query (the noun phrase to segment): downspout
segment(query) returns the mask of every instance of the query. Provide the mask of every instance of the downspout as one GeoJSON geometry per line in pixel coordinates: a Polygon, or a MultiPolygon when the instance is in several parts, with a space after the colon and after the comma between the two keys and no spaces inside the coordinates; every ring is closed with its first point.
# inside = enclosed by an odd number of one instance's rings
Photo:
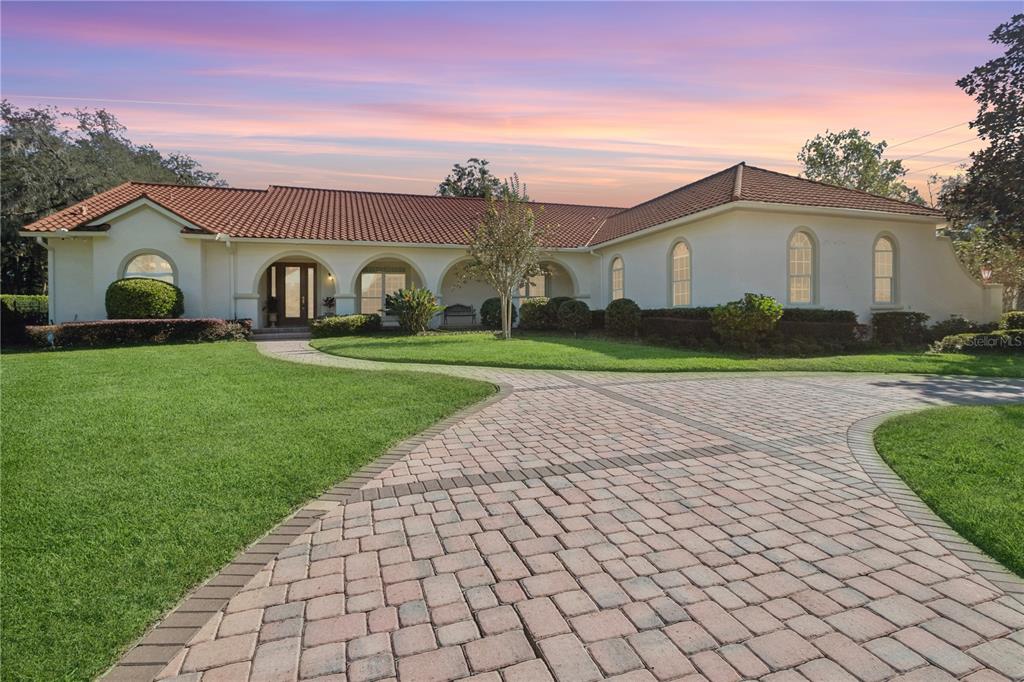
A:
{"type": "Polygon", "coordinates": [[[56,276],[56,270],[54,266],[54,251],[48,240],[44,240],[42,236],[37,236],[34,241],[47,250],[47,284],[48,306],[48,315],[49,321],[52,325],[56,318],[55,312],[56,290],[55,284],[56,276]]]}

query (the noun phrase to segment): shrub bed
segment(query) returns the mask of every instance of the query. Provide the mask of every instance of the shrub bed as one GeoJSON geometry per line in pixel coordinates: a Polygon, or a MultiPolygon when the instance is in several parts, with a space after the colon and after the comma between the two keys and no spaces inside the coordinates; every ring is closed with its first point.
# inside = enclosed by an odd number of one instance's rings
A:
{"type": "Polygon", "coordinates": [[[548,307],[549,299],[542,297],[535,297],[527,299],[521,301],[520,308],[520,313],[519,328],[525,330],[542,330],[551,328],[550,320],[548,312],[548,307]]]}
{"type": "Polygon", "coordinates": [[[716,307],[711,315],[713,330],[725,345],[743,349],[749,352],[755,351],[758,347],[774,330],[783,313],[782,306],[771,296],[747,293],[744,298],[716,307]]]}
{"type": "Polygon", "coordinates": [[[950,335],[934,343],[931,348],[932,352],[941,353],[955,353],[959,352],[976,353],[1024,353],[1024,328],[1014,330],[1001,330],[985,333],[971,333],[950,335]]]}
{"type": "Polygon", "coordinates": [[[928,331],[926,325],[929,316],[923,313],[903,311],[873,313],[871,323],[874,341],[883,346],[899,346],[923,344],[928,340],[928,331]]]}
{"type": "Polygon", "coordinates": [[[999,323],[999,329],[1008,330],[1015,330],[1024,329],[1024,311],[1020,310],[1010,311],[1003,314],[999,323]]]}
{"type": "Polygon", "coordinates": [[[48,323],[48,297],[44,295],[0,295],[0,343],[6,344],[21,344],[27,342],[26,325],[44,325],[48,323]]]}
{"type": "MultiPolygon", "coordinates": [[[[480,310],[481,323],[485,328],[492,329],[501,329],[501,316],[500,299],[497,297],[487,298],[481,305],[480,310]]],[[[518,312],[514,303],[511,307],[511,320],[514,325],[518,318],[518,312]]]]}
{"type": "Polygon", "coordinates": [[[608,332],[614,335],[629,337],[637,337],[640,330],[641,310],[635,302],[626,298],[622,298],[612,301],[605,310],[605,325],[608,332]]]}
{"type": "Polygon", "coordinates": [[[106,288],[105,305],[108,318],[112,320],[143,319],[167,319],[180,317],[184,310],[184,299],[182,291],[172,284],[158,280],[142,278],[128,278],[114,281],[106,288]]]}
{"type": "Polygon", "coordinates": [[[710,319],[689,319],[681,317],[657,317],[643,316],[641,322],[641,333],[644,338],[652,341],[693,348],[708,344],[714,340],[714,333],[710,319]]]}
{"type": "Polygon", "coordinates": [[[588,305],[584,301],[570,299],[563,302],[558,309],[558,324],[559,328],[573,333],[574,336],[581,332],[585,332],[589,330],[591,323],[591,312],[588,305]]]}
{"type": "Polygon", "coordinates": [[[28,326],[26,331],[33,345],[42,348],[83,348],[141,344],[156,344],[174,342],[201,342],[223,340],[243,340],[251,336],[251,320],[225,320],[217,318],[184,318],[186,319],[105,320],[48,325],[28,326]]]}
{"type": "Polygon", "coordinates": [[[376,314],[355,314],[342,316],[326,316],[313,321],[310,328],[311,336],[315,338],[323,338],[372,333],[381,330],[381,317],[376,314]]]}
{"type": "Polygon", "coordinates": [[[559,314],[561,306],[565,303],[572,300],[573,297],[559,296],[549,298],[546,308],[546,313],[549,329],[557,329],[561,328],[559,314]]]}
{"type": "Polygon", "coordinates": [[[385,308],[388,314],[397,316],[400,329],[407,333],[421,333],[426,331],[432,318],[445,309],[439,305],[434,293],[427,289],[414,287],[399,290],[385,297],[385,308]]]}

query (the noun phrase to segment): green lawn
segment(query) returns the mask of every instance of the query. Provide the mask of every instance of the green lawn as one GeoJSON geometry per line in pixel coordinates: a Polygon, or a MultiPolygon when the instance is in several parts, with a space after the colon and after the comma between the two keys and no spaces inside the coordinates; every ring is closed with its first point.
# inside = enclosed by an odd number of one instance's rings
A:
{"type": "Polygon", "coordinates": [[[1024,578],[1024,404],[1003,406],[979,406],[938,408],[894,418],[882,424],[875,434],[875,445],[882,456],[903,480],[944,520],[962,535],[1018,575],[1024,578]]]}
{"type": "Polygon", "coordinates": [[[422,373],[364,373],[284,362],[263,357],[248,342],[3,355],[2,360],[2,499],[0,505],[3,679],[91,679],[115,661],[122,649],[186,592],[297,507],[404,438],[496,390],[488,384],[422,373]]]}
{"type": "Polygon", "coordinates": [[[752,358],[727,353],[687,350],[591,337],[574,338],[544,334],[522,335],[509,341],[498,340],[490,332],[412,336],[386,335],[316,339],[311,345],[325,352],[341,356],[383,361],[471,365],[524,368],[626,371],[757,371],[776,370],[927,373],[1019,377],[1024,376],[1024,354],[1008,355],[925,354],[921,352],[896,352],[797,358],[752,358]]]}

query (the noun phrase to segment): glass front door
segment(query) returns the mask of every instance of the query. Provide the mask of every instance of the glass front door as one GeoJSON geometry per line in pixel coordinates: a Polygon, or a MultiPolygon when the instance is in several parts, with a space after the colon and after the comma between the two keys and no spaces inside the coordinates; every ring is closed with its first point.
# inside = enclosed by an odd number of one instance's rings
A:
{"type": "Polygon", "coordinates": [[[276,307],[278,316],[281,325],[307,325],[315,317],[316,303],[316,265],[305,263],[277,263],[270,271],[270,296],[276,298],[276,307]]]}

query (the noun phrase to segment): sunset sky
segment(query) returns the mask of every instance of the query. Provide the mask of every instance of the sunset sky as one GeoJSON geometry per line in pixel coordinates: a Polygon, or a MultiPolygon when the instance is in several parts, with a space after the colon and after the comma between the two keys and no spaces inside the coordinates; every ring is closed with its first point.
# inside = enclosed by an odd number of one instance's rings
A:
{"type": "Polygon", "coordinates": [[[977,144],[966,123],[975,116],[975,103],[954,85],[957,78],[999,53],[986,36],[1020,8],[1022,3],[730,3],[673,4],[303,3],[4,3],[2,7],[2,95],[19,106],[102,107],[115,113],[136,141],[190,154],[237,186],[262,188],[271,183],[431,194],[453,163],[474,156],[489,158],[497,174],[519,173],[535,199],[629,206],[739,161],[795,174],[797,153],[807,138],[826,129],[863,128],[897,146],[889,156],[907,159],[912,182],[922,188],[928,175],[952,172],[977,144]]]}

